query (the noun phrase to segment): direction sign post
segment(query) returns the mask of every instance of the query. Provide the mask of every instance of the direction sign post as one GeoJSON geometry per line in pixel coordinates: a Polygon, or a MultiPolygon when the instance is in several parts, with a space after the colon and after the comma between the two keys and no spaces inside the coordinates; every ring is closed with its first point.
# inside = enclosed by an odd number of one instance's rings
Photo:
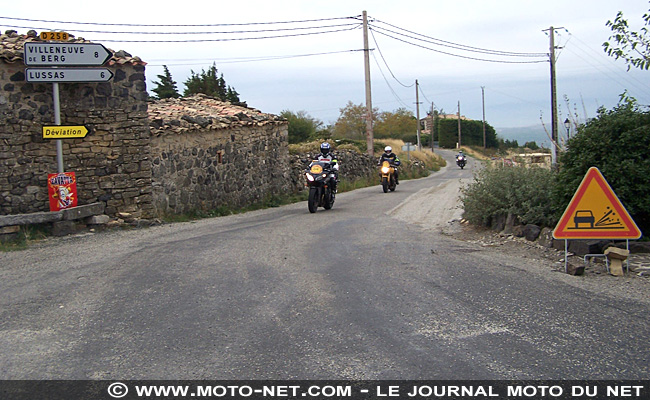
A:
{"type": "Polygon", "coordinates": [[[113,72],[106,68],[27,68],[25,71],[25,77],[27,82],[108,82],[113,76],[113,72]]]}
{"type": "Polygon", "coordinates": [[[63,43],[41,42],[26,42],[24,45],[24,59],[25,65],[32,66],[102,66],[113,54],[101,44],[89,43],[63,43]]]}
{"type": "MultiPolygon", "coordinates": [[[[91,43],[47,42],[25,42],[23,49],[23,55],[24,64],[28,66],[45,66],[54,68],[30,68],[26,69],[26,82],[51,82],[53,86],[53,101],[55,125],[61,126],[59,91],[59,82],[104,82],[110,80],[113,75],[109,69],[65,69],[56,67],[68,67],[101,66],[112,57],[112,53],[101,44],[91,43]]],[[[56,139],[57,167],[59,173],[64,173],[62,143],[61,139],[56,139]]],[[[52,35],[54,39],[59,39],[58,35],[52,35]]],[[[63,39],[66,34],[59,37],[63,39]]]]}

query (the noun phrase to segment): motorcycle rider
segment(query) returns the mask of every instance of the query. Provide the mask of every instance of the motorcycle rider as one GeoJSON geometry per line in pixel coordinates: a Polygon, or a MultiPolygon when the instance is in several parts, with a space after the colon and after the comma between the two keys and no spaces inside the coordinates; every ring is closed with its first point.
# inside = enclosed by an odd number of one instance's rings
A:
{"type": "Polygon", "coordinates": [[[320,146],[320,153],[315,160],[323,162],[328,162],[332,167],[335,176],[332,182],[332,186],[333,193],[337,193],[337,183],[339,182],[338,178],[339,166],[338,161],[335,155],[331,151],[331,145],[327,142],[323,142],[320,146]]]}
{"type": "Polygon", "coordinates": [[[461,157],[465,157],[465,155],[464,155],[462,150],[460,150],[458,154],[456,156],[456,160],[460,159],[458,158],[461,157]]]}
{"type": "Polygon", "coordinates": [[[394,167],[395,175],[395,179],[397,186],[399,183],[399,175],[397,165],[398,167],[401,163],[399,159],[396,154],[392,152],[392,146],[386,146],[383,153],[378,161],[378,165],[381,165],[382,162],[388,160],[394,167]]]}

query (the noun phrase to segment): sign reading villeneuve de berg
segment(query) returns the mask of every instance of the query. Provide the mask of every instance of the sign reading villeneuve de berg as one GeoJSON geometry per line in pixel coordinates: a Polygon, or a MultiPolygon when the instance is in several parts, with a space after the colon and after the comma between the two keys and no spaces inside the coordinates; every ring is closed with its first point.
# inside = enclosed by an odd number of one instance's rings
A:
{"type": "Polygon", "coordinates": [[[113,55],[103,45],[91,43],[63,43],[41,42],[28,42],[24,44],[24,64],[30,66],[101,66],[113,55]]]}
{"type": "Polygon", "coordinates": [[[25,71],[25,79],[29,82],[108,82],[113,76],[113,72],[106,68],[27,68],[25,71]]]}

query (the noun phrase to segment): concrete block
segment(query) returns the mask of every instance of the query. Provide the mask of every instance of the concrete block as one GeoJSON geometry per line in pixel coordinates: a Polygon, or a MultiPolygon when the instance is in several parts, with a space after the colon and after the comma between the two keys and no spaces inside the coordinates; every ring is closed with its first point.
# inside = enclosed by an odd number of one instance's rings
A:
{"type": "Polygon", "coordinates": [[[88,217],[87,217],[84,222],[88,225],[104,225],[108,223],[111,220],[109,216],[105,215],[96,215],[88,217]]]}
{"type": "Polygon", "coordinates": [[[75,221],[69,220],[65,220],[63,221],[57,221],[52,224],[52,235],[57,236],[63,236],[75,233],[77,232],[77,225],[75,221]]]}
{"type": "Polygon", "coordinates": [[[6,226],[19,225],[37,224],[53,222],[62,220],[63,216],[62,212],[35,212],[37,213],[10,215],[0,216],[0,227],[6,226]]]}
{"type": "Polygon", "coordinates": [[[103,214],[105,206],[104,203],[94,203],[86,205],[78,206],[70,209],[62,210],[63,216],[63,220],[76,220],[85,218],[94,215],[103,214]]]}

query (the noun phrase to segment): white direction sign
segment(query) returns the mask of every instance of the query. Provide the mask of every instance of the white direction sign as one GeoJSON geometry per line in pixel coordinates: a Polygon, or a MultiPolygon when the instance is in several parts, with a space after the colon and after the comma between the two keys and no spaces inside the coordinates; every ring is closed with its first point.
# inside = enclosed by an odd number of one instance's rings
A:
{"type": "Polygon", "coordinates": [[[113,72],[106,68],[27,68],[25,71],[25,78],[27,82],[108,82],[113,76],[113,72]]]}
{"type": "Polygon", "coordinates": [[[113,54],[101,44],[87,43],[65,43],[43,42],[26,42],[24,45],[24,64],[30,66],[102,66],[113,54]]]}

